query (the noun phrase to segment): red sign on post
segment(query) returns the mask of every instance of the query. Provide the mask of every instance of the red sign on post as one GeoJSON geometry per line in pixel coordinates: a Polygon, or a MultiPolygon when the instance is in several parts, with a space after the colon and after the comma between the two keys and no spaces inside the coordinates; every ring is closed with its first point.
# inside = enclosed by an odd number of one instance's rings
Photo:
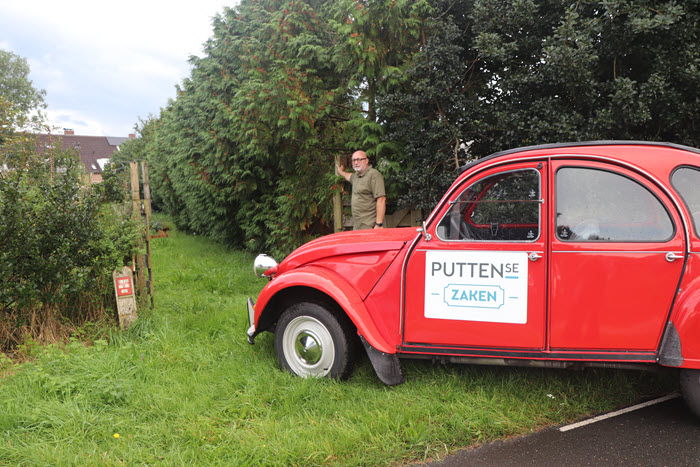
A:
{"type": "Polygon", "coordinates": [[[131,279],[128,277],[116,277],[117,292],[117,296],[125,296],[133,294],[132,289],[131,279]]]}

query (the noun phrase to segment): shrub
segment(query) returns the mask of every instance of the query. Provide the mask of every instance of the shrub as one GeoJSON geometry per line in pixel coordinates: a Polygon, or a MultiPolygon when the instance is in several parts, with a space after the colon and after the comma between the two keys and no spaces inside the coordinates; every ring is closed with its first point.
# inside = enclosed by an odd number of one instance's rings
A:
{"type": "Polygon", "coordinates": [[[0,278],[0,351],[18,343],[27,335],[38,340],[50,341],[65,336],[66,332],[88,321],[100,319],[113,309],[112,270],[123,265],[125,257],[130,256],[138,235],[137,225],[129,216],[124,202],[126,194],[117,177],[107,176],[104,183],[90,186],[84,184],[84,169],[77,155],[71,151],[50,150],[48,154],[38,154],[33,138],[25,134],[12,136],[0,142],[0,278]]]}

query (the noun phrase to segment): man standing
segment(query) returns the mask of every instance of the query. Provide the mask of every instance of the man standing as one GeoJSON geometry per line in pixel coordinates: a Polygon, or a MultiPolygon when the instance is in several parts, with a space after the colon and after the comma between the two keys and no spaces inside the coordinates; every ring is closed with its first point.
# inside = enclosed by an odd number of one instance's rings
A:
{"type": "Polygon", "coordinates": [[[352,192],[351,205],[354,224],[354,230],[365,229],[378,229],[383,227],[386,205],[386,198],[383,178],[380,172],[370,166],[365,151],[357,151],[352,154],[351,160],[354,173],[346,172],[336,161],[336,167],[340,175],[352,184],[352,192]]]}

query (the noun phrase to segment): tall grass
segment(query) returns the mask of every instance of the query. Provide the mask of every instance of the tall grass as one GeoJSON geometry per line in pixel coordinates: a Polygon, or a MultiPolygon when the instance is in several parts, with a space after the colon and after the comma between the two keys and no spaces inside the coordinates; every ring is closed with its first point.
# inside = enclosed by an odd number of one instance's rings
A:
{"type": "Polygon", "coordinates": [[[55,346],[28,349],[36,357],[18,366],[0,358],[4,378],[0,379],[0,464],[15,465],[333,465],[391,465],[440,457],[459,448],[500,438],[524,434],[550,424],[560,424],[676,389],[675,379],[654,374],[606,370],[568,371],[467,366],[432,366],[428,361],[403,362],[408,381],[399,387],[387,388],[377,379],[367,359],[361,359],[352,377],[346,382],[298,379],[278,369],[271,335],[260,335],[252,347],[246,341],[247,320],[245,298],[257,294],[265,283],[252,275],[252,255],[226,250],[204,239],[171,232],[168,238],[154,240],[155,311],[140,310],[140,318],[127,333],[115,330],[89,347],[76,340],[62,348],[55,346]]]}

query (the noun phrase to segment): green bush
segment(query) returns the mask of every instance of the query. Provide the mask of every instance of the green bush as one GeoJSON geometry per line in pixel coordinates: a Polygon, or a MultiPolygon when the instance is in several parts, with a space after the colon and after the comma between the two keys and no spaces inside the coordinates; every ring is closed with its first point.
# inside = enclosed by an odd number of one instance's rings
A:
{"type": "Polygon", "coordinates": [[[125,257],[129,257],[136,243],[138,228],[125,209],[125,192],[118,179],[107,174],[103,183],[90,186],[84,183],[84,169],[78,157],[71,151],[52,150],[45,154],[38,154],[32,137],[15,135],[0,142],[2,161],[0,172],[0,348],[19,344],[26,335],[47,340],[65,335],[65,331],[92,320],[100,319],[113,308],[112,270],[123,265],[125,257]]]}

